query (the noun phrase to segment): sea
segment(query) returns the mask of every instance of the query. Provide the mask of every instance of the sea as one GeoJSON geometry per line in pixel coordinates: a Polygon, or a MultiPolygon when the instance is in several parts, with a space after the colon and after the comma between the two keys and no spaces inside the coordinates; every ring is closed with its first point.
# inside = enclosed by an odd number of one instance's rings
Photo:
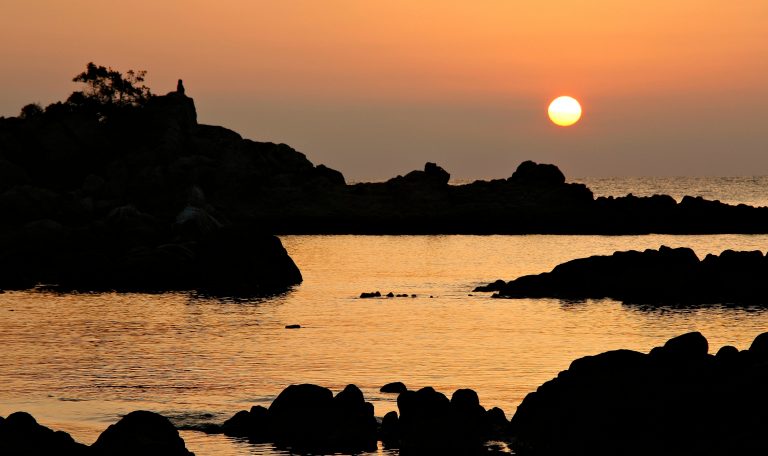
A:
{"type": "MultiPolygon", "coordinates": [[[[472,292],[477,285],[547,271],[566,260],[621,250],[687,246],[701,256],[726,250],[768,250],[768,235],[651,235],[619,236],[556,236],[552,235],[488,236],[445,235],[429,236],[280,236],[283,244],[303,273],[303,283],[280,295],[256,299],[213,298],[190,293],[142,294],[57,294],[40,291],[0,293],[0,417],[19,410],[30,412],[44,425],[70,433],[77,440],[90,445],[106,427],[131,410],[153,410],[170,418],[179,427],[189,449],[199,455],[276,455],[289,453],[269,445],[253,445],[244,440],[194,431],[202,423],[220,423],[239,411],[258,404],[267,406],[289,384],[314,383],[338,392],[351,382],[359,386],[379,417],[397,408],[395,395],[379,393],[381,385],[400,380],[412,389],[430,386],[448,395],[458,388],[474,388],[485,407],[501,406],[509,418],[526,395],[568,367],[573,359],[623,347],[645,352],[686,331],[700,331],[708,338],[712,352],[727,344],[746,349],[757,334],[768,331],[768,306],[735,307],[718,305],[657,308],[624,304],[610,300],[564,301],[553,299],[492,299],[489,294],[472,292]],[[402,298],[359,299],[361,292],[409,294],[402,298]],[[301,329],[285,329],[296,323],[301,329]]],[[[768,206],[768,177],[689,177],[681,178],[578,178],[598,196],[669,194],[678,199],[687,194],[734,204],[768,206]]],[[[397,455],[397,451],[379,448],[375,455],[397,455]]]]}

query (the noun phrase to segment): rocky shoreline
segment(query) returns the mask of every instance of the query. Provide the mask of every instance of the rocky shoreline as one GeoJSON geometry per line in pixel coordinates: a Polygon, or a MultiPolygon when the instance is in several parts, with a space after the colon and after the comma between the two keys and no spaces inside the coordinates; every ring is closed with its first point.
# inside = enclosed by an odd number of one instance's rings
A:
{"type": "MultiPolygon", "coordinates": [[[[450,174],[435,163],[380,183],[347,184],[341,172],[310,162],[305,155],[286,145],[251,141],[226,128],[198,123],[195,103],[181,86],[164,96],[152,96],[146,87],[135,88],[130,103],[110,92],[98,98],[87,90],[73,93],[67,100],[46,106],[27,105],[19,117],[0,119],[0,289],[26,289],[41,285],[65,291],[161,291],[198,289],[223,294],[261,294],[283,290],[302,281],[300,273],[273,234],[511,234],[768,233],[768,208],[736,206],[686,196],[679,203],[669,196],[596,198],[584,184],[569,183],[557,166],[524,161],[508,178],[449,185],[450,174]]],[[[92,91],[99,88],[97,67],[92,64],[75,80],[93,83],[92,91]]]]}
{"type": "MultiPolygon", "coordinates": [[[[768,422],[768,396],[763,392],[768,376],[768,332],[757,336],[747,351],[724,345],[712,356],[707,339],[697,331],[676,337],[646,353],[629,350],[616,350],[574,360],[571,366],[527,396],[509,421],[501,408],[484,408],[474,390],[460,388],[449,397],[427,386],[414,392],[398,381],[381,388],[397,395],[398,412],[390,412],[379,421],[358,387],[351,384],[335,395],[327,388],[309,384],[292,385],[283,390],[268,407],[257,406],[239,412],[223,423],[205,423],[196,428],[203,432],[247,439],[252,443],[270,443],[302,454],[355,453],[376,450],[379,441],[387,448],[396,448],[404,455],[450,455],[499,454],[491,442],[504,440],[520,455],[651,455],[765,454],[768,445],[763,432],[768,422]]],[[[4,454],[145,455],[190,455],[172,423],[157,413],[139,411],[130,413],[109,428],[89,447],[75,442],[68,434],[41,426],[29,415],[20,411],[0,419],[0,452],[4,454]]]]}
{"type": "Polygon", "coordinates": [[[492,296],[503,298],[554,298],[576,300],[609,298],[628,303],[659,305],[719,304],[732,305],[768,305],[768,297],[765,292],[764,277],[768,276],[768,258],[760,251],[742,252],[727,250],[718,255],[710,254],[700,260],[691,248],[671,248],[662,246],[657,250],[615,252],[608,256],[595,256],[568,261],[557,266],[551,272],[520,277],[508,282],[498,280],[488,285],[477,287],[474,291],[497,292],[492,296]]]}

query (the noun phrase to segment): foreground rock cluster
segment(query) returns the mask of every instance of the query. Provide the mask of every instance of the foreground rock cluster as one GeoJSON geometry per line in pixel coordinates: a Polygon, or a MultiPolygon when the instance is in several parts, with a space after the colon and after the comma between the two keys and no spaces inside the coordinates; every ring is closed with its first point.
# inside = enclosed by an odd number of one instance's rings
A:
{"type": "MultiPolygon", "coordinates": [[[[506,440],[519,455],[543,456],[576,455],[687,455],[768,454],[768,440],[764,431],[768,425],[768,332],[757,336],[747,351],[726,345],[710,355],[708,342],[702,334],[694,331],[674,338],[646,353],[629,350],[616,350],[574,360],[570,367],[526,396],[509,422],[501,408],[484,409],[473,389],[458,389],[450,398],[428,386],[413,392],[400,382],[383,385],[382,391],[397,394],[398,412],[389,412],[379,423],[372,407],[358,387],[350,384],[335,396],[329,389],[309,384],[292,385],[283,390],[268,408],[257,406],[241,411],[220,425],[208,423],[195,428],[201,431],[248,439],[251,443],[271,443],[295,453],[322,454],[374,451],[379,440],[388,448],[398,448],[402,455],[460,455],[499,454],[489,442],[506,440]]],[[[21,411],[0,419],[0,454],[19,455],[71,454],[76,455],[190,455],[176,429],[166,418],[151,412],[139,411],[130,413],[104,431],[91,447],[76,443],[68,434],[41,426],[29,415],[21,411]]]]}
{"type": "Polygon", "coordinates": [[[136,411],[130,413],[106,429],[90,447],[76,442],[69,434],[61,431],[54,431],[37,423],[32,416],[24,412],[16,412],[5,418],[0,417],[0,454],[11,456],[45,456],[49,455],[94,456],[130,456],[137,455],[160,456],[195,456],[186,447],[178,432],[168,419],[156,413],[144,411],[136,411]]]}
{"type": "Polygon", "coordinates": [[[575,360],[570,367],[526,397],[511,420],[510,431],[516,453],[523,455],[717,455],[755,455],[768,453],[768,441],[765,430],[768,425],[768,395],[765,387],[768,381],[768,332],[758,336],[747,351],[724,345],[713,355],[708,353],[708,343],[704,336],[696,332],[676,337],[647,354],[629,350],[618,350],[575,360]]]}
{"type": "Polygon", "coordinates": [[[503,437],[508,425],[503,411],[497,408],[486,411],[480,404],[476,393],[468,389],[457,390],[450,399],[429,387],[410,392],[400,383],[383,386],[386,391],[399,392],[397,402],[400,413],[390,412],[383,419],[380,426],[374,416],[373,406],[365,400],[362,392],[354,385],[349,385],[335,396],[326,388],[310,384],[292,385],[285,389],[268,408],[256,406],[247,411],[240,411],[219,428],[205,427],[207,432],[221,432],[228,436],[246,437],[252,442],[271,442],[294,451],[327,452],[355,452],[375,450],[379,439],[388,447],[400,448],[402,454],[474,454],[482,451],[486,440],[503,437]]]}
{"type": "Polygon", "coordinates": [[[547,297],[576,300],[610,298],[629,303],[658,304],[705,304],[712,303],[735,304],[768,304],[768,294],[765,287],[765,279],[768,275],[768,258],[760,251],[743,252],[727,250],[718,255],[709,254],[701,261],[691,248],[671,248],[663,246],[656,250],[616,252],[609,256],[595,256],[569,261],[555,267],[551,272],[521,277],[507,282],[499,280],[486,286],[477,287],[474,291],[496,291],[495,297],[516,298],[542,298],[547,297]]]}

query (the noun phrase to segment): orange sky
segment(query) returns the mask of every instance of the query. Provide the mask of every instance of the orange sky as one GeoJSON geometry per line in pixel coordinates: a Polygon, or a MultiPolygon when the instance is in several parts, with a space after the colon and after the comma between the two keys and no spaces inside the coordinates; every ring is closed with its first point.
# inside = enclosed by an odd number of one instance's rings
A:
{"type": "Polygon", "coordinates": [[[90,0],[9,0],[3,3],[0,27],[0,115],[16,115],[22,105],[35,100],[44,104],[65,98],[76,86],[69,80],[90,61],[120,69],[147,69],[151,86],[157,94],[172,90],[178,77],[184,78],[188,94],[196,99],[200,121],[230,127],[249,138],[287,143],[306,153],[312,161],[338,168],[350,179],[382,179],[436,161],[457,177],[505,177],[524,159],[557,163],[571,176],[607,175],[768,174],[765,108],[768,102],[768,4],[765,0],[620,2],[615,0],[522,2],[507,0],[272,0],[202,0],[109,2],[90,0]],[[545,110],[551,98],[566,93],[583,101],[585,116],[577,126],[562,130],[548,124],[545,110]]]}

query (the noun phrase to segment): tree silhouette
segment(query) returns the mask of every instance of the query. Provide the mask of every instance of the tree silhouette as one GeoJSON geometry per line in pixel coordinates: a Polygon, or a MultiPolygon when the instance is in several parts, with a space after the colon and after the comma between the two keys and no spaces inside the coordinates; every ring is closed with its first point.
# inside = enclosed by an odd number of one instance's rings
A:
{"type": "Polygon", "coordinates": [[[146,103],[151,97],[150,89],[141,83],[145,81],[146,70],[136,71],[130,70],[124,75],[110,67],[98,66],[91,62],[87,64],[86,70],[73,78],[73,82],[83,82],[86,86],[85,90],[78,92],[74,92],[68,101],[73,104],[81,104],[89,102],[94,102],[103,106],[119,107],[140,106],[146,103]]]}
{"type": "Polygon", "coordinates": [[[19,117],[23,119],[30,119],[42,115],[44,111],[40,104],[36,103],[31,103],[24,106],[21,110],[19,117]]]}

